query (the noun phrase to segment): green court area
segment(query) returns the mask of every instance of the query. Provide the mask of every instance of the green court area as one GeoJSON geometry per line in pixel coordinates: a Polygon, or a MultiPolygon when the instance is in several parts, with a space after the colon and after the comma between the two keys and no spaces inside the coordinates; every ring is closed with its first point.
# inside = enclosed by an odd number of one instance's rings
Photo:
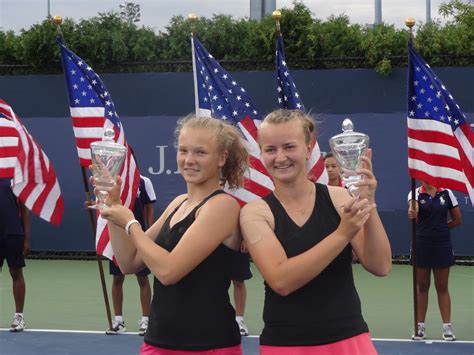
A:
{"type": "MultiPolygon", "coordinates": [[[[27,288],[25,319],[29,329],[54,329],[96,331],[106,330],[107,324],[105,308],[100,283],[97,261],[53,260],[27,260],[27,266],[24,270],[27,288]]],[[[408,339],[411,335],[413,319],[411,266],[405,265],[394,265],[390,275],[383,278],[373,276],[364,271],[359,264],[354,264],[354,272],[357,288],[361,298],[364,316],[369,326],[373,338],[408,339]]],[[[458,340],[474,340],[474,266],[455,266],[451,269],[450,282],[450,289],[452,300],[452,322],[458,340]]],[[[247,282],[248,297],[245,318],[251,334],[258,335],[263,325],[261,318],[264,293],[263,282],[259,273],[252,263],[253,278],[247,282]]],[[[141,314],[138,296],[138,286],[134,275],[127,277],[124,286],[124,315],[128,331],[136,332],[138,327],[137,322],[141,314]]],[[[8,328],[14,309],[10,276],[5,265],[0,275],[0,328],[8,328]]],[[[439,313],[433,282],[427,318],[427,335],[429,339],[441,339],[441,319],[439,313]]],[[[110,288],[112,278],[108,273],[108,262],[103,262],[111,303],[110,288]]]]}

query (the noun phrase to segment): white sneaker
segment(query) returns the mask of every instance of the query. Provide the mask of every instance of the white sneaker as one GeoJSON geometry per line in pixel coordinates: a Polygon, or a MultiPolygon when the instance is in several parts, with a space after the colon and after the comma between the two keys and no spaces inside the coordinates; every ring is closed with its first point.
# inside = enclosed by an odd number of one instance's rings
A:
{"type": "Polygon", "coordinates": [[[237,323],[239,327],[240,334],[243,336],[247,336],[249,334],[248,329],[244,321],[245,320],[238,320],[237,323]]]}
{"type": "Polygon", "coordinates": [[[24,319],[24,317],[20,315],[16,314],[15,314],[13,318],[12,324],[10,326],[9,330],[12,332],[19,332],[23,331],[26,327],[24,319]]]}
{"type": "Polygon", "coordinates": [[[118,322],[120,321],[114,321],[112,328],[107,329],[106,332],[107,335],[113,335],[125,332],[126,330],[126,329],[124,321],[118,322]]]}
{"type": "Polygon", "coordinates": [[[452,329],[452,325],[450,324],[446,325],[443,325],[443,332],[442,336],[443,340],[448,341],[455,341],[456,339],[452,329]]]}
{"type": "Polygon", "coordinates": [[[148,327],[148,320],[146,320],[141,319],[138,323],[139,326],[138,335],[143,336],[144,336],[148,327]]]}
{"type": "Polygon", "coordinates": [[[422,324],[418,323],[417,328],[416,334],[412,335],[412,340],[424,340],[426,337],[425,326],[422,324]]]}

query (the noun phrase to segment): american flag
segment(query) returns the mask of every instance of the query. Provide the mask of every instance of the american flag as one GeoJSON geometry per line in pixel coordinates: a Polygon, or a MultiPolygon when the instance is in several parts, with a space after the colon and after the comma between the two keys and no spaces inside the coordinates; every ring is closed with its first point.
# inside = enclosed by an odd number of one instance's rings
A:
{"type": "Polygon", "coordinates": [[[410,177],[423,180],[435,186],[454,189],[468,194],[474,206],[474,159],[473,155],[474,135],[464,114],[452,96],[430,67],[414,49],[410,42],[408,46],[409,56],[408,79],[408,167],[410,177]]]}
{"type": "Polygon", "coordinates": [[[225,120],[239,128],[243,136],[246,147],[249,153],[250,161],[250,169],[246,175],[243,188],[230,191],[242,204],[269,194],[274,189],[274,185],[260,159],[260,151],[257,141],[257,129],[261,122],[261,115],[243,87],[237,83],[213,57],[194,35],[192,41],[193,66],[194,78],[196,112],[197,116],[212,117],[225,120]]]}
{"type": "MultiPolygon", "coordinates": [[[[122,181],[121,199],[124,205],[131,209],[133,208],[140,180],[138,168],[126,141],[124,130],[117,113],[111,96],[102,80],[87,63],[66,47],[59,38],[58,43],[60,48],[69,97],[70,108],[79,159],[81,167],[88,167],[91,163],[90,143],[102,139],[105,128],[113,128],[115,132],[114,141],[127,147],[128,152],[120,174],[122,181]]],[[[107,222],[99,215],[97,220],[96,247],[97,254],[113,259],[113,254],[108,233],[107,222]]]]}
{"type": "MultiPolygon", "coordinates": [[[[277,89],[278,101],[281,108],[293,110],[298,109],[305,112],[305,108],[291,75],[285,59],[283,36],[278,34],[276,42],[276,61],[277,83],[277,89]]],[[[328,181],[328,176],[324,166],[324,160],[320,151],[318,142],[315,140],[311,155],[308,164],[309,178],[313,181],[317,181],[326,185],[328,181]]]]}
{"type": "Polygon", "coordinates": [[[19,118],[5,101],[0,99],[0,138],[0,171],[2,171],[2,177],[13,177],[12,191],[23,204],[36,215],[52,224],[59,225],[64,211],[64,203],[59,184],[54,169],[47,156],[25,127],[19,118]],[[12,161],[12,153],[16,154],[12,161]]]}
{"type": "Polygon", "coordinates": [[[7,118],[3,115],[1,115],[0,122],[0,178],[12,178],[14,175],[15,167],[17,163],[18,152],[19,146],[19,135],[14,122],[7,118]]]}

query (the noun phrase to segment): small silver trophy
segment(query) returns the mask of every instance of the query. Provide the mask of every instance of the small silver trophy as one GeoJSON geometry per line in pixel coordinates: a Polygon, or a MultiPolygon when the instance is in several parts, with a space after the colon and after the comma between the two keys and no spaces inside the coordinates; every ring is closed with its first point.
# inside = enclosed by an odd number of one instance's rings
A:
{"type": "Polygon", "coordinates": [[[93,208],[99,208],[108,207],[105,203],[108,195],[108,191],[114,187],[115,183],[114,178],[119,173],[125,158],[127,151],[126,147],[113,141],[114,133],[113,129],[108,128],[104,130],[104,135],[102,141],[97,141],[90,144],[93,168],[94,184],[96,188],[98,203],[88,207],[93,208]]]}
{"type": "Polygon", "coordinates": [[[369,145],[370,139],[366,134],[353,131],[354,125],[350,119],[346,118],[342,124],[343,133],[334,136],[329,139],[329,143],[332,151],[341,166],[343,172],[342,177],[343,181],[349,192],[352,196],[356,196],[359,194],[358,187],[353,186],[363,178],[363,175],[357,174],[356,170],[360,167],[360,158],[365,155],[369,145]]]}

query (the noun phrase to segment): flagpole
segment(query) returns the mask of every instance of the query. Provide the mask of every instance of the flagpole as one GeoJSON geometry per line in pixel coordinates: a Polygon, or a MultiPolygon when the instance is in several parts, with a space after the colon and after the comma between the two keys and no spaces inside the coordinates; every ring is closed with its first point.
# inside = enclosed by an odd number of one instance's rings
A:
{"type": "MultiPolygon", "coordinates": [[[[110,330],[113,327],[112,320],[110,305],[108,297],[107,288],[105,278],[103,265],[101,257],[96,253],[96,257],[98,264],[100,279],[104,300],[106,311],[107,319],[110,330]]],[[[82,174],[84,189],[85,189],[86,203],[91,201],[91,195],[88,182],[86,170],[85,168],[81,166],[81,170],[82,174]]],[[[89,208],[85,208],[88,212],[89,219],[93,235],[94,244],[95,246],[96,232],[96,221],[93,210],[89,208]]],[[[57,36],[62,39],[63,37],[61,29],[62,20],[61,16],[54,16],[53,21],[57,26],[57,36]]]]}
{"type": "MultiPolygon", "coordinates": [[[[418,316],[418,308],[417,285],[416,260],[417,251],[416,248],[416,218],[411,220],[411,252],[413,288],[414,322],[414,333],[412,334],[417,334],[418,316]]],[[[411,200],[409,201],[410,207],[416,210],[416,179],[411,178],[411,200]]],[[[405,20],[405,24],[409,29],[410,34],[409,39],[410,44],[413,40],[413,28],[415,24],[415,18],[409,17],[405,20]]],[[[410,56],[408,52],[408,67],[410,71],[410,56]]]]}
{"type": "Polygon", "coordinates": [[[278,10],[276,10],[272,12],[272,17],[275,22],[276,29],[277,33],[277,36],[281,34],[281,28],[280,24],[281,12],[278,10]]]}
{"type": "Polygon", "coordinates": [[[194,46],[194,37],[196,33],[196,24],[198,20],[198,16],[194,13],[190,13],[188,16],[188,21],[190,22],[191,26],[191,42],[192,58],[193,74],[195,105],[195,115],[200,116],[199,100],[198,93],[196,71],[195,55],[194,46]]]}

